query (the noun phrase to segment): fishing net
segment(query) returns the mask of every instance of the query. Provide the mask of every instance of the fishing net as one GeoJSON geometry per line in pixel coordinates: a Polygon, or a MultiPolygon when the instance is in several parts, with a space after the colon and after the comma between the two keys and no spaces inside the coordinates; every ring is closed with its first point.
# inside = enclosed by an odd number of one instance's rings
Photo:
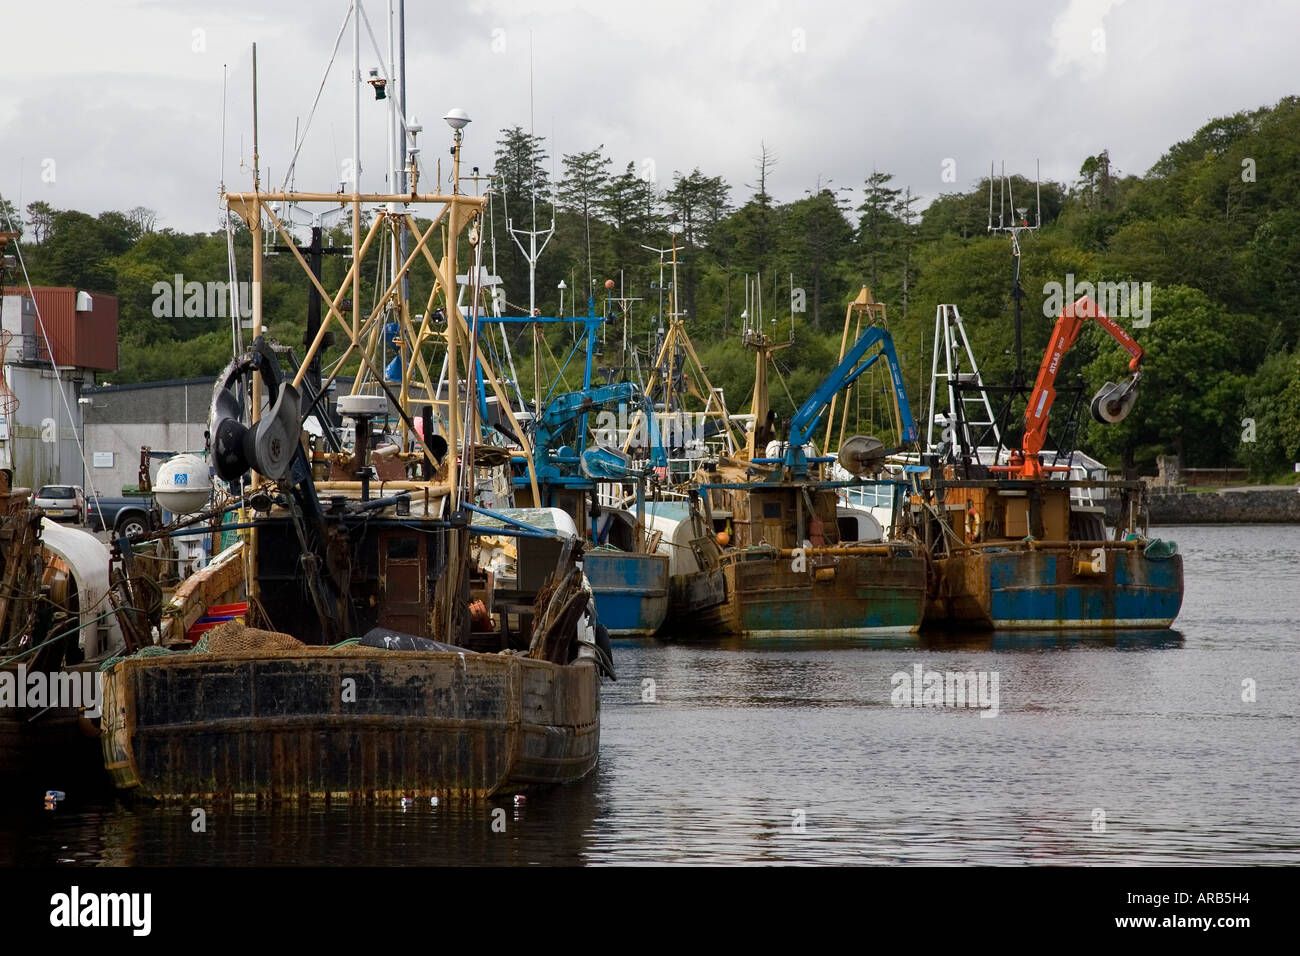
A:
{"type": "Polygon", "coordinates": [[[209,653],[218,654],[233,654],[253,650],[286,650],[304,647],[303,643],[290,635],[277,632],[248,627],[237,621],[228,621],[212,629],[205,635],[209,653]]]}
{"type": "Polygon", "coordinates": [[[202,635],[192,647],[185,647],[175,650],[156,645],[145,646],[133,654],[109,659],[99,666],[103,672],[122,660],[167,656],[178,654],[198,654],[235,655],[246,651],[265,650],[289,650],[306,646],[302,642],[287,634],[247,627],[236,620],[224,623],[202,635]]]}

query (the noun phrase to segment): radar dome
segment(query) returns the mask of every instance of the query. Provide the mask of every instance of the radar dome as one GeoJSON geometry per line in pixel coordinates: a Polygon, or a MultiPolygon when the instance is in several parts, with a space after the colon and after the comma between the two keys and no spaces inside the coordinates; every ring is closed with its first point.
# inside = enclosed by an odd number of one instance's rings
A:
{"type": "Polygon", "coordinates": [[[203,510],[209,502],[212,492],[209,466],[201,457],[190,454],[181,454],[168,459],[160,468],[154,487],[155,498],[163,508],[175,514],[192,514],[203,510]]]}

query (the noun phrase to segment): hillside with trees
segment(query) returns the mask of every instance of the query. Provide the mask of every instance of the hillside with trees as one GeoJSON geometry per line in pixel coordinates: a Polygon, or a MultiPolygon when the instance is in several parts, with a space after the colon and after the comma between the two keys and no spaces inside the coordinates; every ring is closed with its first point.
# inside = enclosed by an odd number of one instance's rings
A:
{"type": "MultiPolygon", "coordinates": [[[[1011,254],[1007,236],[987,234],[989,180],[921,205],[912,189],[884,170],[863,170],[859,205],[844,199],[845,187],[819,181],[784,203],[768,191],[778,157],[767,144],[756,144],[751,182],[733,185],[696,167],[658,181],[654,171],[606,154],[603,145],[561,157],[554,182],[546,140],[516,127],[502,131],[495,151],[494,190],[485,232],[490,264],[504,280],[509,312],[524,313],[529,305],[528,266],[510,231],[555,229],[537,270],[537,306],[548,315],[558,311],[563,280],[565,311],[584,310],[588,289],[605,309],[605,279],[631,303],[629,323],[644,366],[668,291],[659,286],[661,250],[678,247],[677,306],[715,385],[723,386],[734,411],[746,402],[754,366],[738,340],[746,286],[761,283],[763,315],[782,338],[793,328],[795,345],[781,353],[772,404],[785,417],[837,359],[844,307],[865,283],[887,308],[919,419],[928,378],[936,305],[958,304],[986,381],[1006,381],[1012,370],[1011,254]]],[[[1177,453],[1188,467],[1245,466],[1261,480],[1287,476],[1300,453],[1300,96],[1214,120],[1173,146],[1144,175],[1114,168],[1105,142],[1096,142],[1071,183],[1041,182],[1042,229],[1021,238],[1025,362],[1032,380],[1055,317],[1043,314],[1049,283],[1115,281],[1150,284],[1150,324],[1132,331],[1148,353],[1138,407],[1124,423],[1102,427],[1085,419],[1077,446],[1105,460],[1152,474],[1156,455],[1177,453]]],[[[183,234],[166,227],[164,214],[141,208],[92,216],[34,202],[25,209],[23,248],[34,284],[67,285],[115,293],[120,300],[122,365],[113,382],[215,374],[230,357],[230,319],[221,314],[157,315],[155,284],[172,280],[223,281],[228,277],[226,232],[183,234]]],[[[290,255],[269,259],[263,295],[268,324],[282,341],[298,344],[304,327],[306,288],[290,255]]],[[[1089,396],[1103,381],[1123,378],[1127,356],[1092,325],[1066,359],[1061,381],[1081,379],[1089,396]]],[[[337,255],[326,259],[324,283],[337,288],[348,261],[337,255]]],[[[1020,206],[1036,192],[1034,182],[1015,175],[1010,182],[1020,206]]],[[[247,278],[250,234],[236,231],[241,278],[247,278]]],[[[529,375],[530,334],[517,339],[520,379],[529,375]]],[[[572,333],[555,326],[546,335],[557,351],[572,333]]],[[[883,406],[868,401],[858,414],[883,421],[883,406]]],[[[329,233],[336,246],[349,242],[344,226],[329,233]]],[[[366,278],[362,294],[373,297],[373,277],[366,278]]]]}

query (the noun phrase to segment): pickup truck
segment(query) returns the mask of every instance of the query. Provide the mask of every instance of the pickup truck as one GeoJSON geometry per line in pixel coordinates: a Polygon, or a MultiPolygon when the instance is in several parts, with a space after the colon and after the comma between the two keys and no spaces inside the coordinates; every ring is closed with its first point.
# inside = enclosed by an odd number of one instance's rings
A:
{"type": "Polygon", "coordinates": [[[154,498],[141,496],[113,498],[86,496],[86,522],[92,531],[111,530],[122,536],[140,535],[156,525],[154,498]]]}

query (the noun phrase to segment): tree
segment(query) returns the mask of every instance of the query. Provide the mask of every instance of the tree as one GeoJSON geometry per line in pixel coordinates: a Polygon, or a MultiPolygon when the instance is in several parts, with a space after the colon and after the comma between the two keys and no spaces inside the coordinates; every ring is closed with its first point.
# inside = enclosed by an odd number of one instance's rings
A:
{"type": "Polygon", "coordinates": [[[775,244],[773,232],[772,198],[766,189],[771,172],[777,161],[775,154],[766,146],[765,141],[760,141],[760,154],[755,159],[758,183],[745,185],[755,191],[749,203],[749,240],[747,244],[751,247],[754,270],[761,274],[768,268],[770,255],[775,244]]]}
{"type": "MultiPolygon", "coordinates": [[[[1242,367],[1253,368],[1249,353],[1261,336],[1259,324],[1253,317],[1224,313],[1202,291],[1184,286],[1154,287],[1151,324],[1134,335],[1146,351],[1140,393],[1134,411],[1122,422],[1102,425],[1088,420],[1086,437],[1095,450],[1128,466],[1150,464],[1159,452],[1176,453],[1187,466],[1221,465],[1233,459],[1240,442],[1242,398],[1248,379],[1242,367]]],[[[1117,346],[1101,348],[1083,373],[1087,388],[1093,393],[1106,381],[1118,382],[1127,379],[1128,354],[1117,346]]],[[[1106,333],[1093,323],[1088,323],[1087,334],[1096,342],[1106,333]]]]}
{"type": "Polygon", "coordinates": [[[903,250],[902,303],[902,313],[905,318],[908,311],[908,295],[912,248],[916,241],[917,231],[915,223],[916,213],[912,208],[919,198],[911,194],[910,187],[907,187],[904,196],[895,202],[893,213],[899,222],[899,233],[903,250]]]}
{"type": "Polygon", "coordinates": [[[562,161],[565,172],[558,188],[558,202],[561,208],[580,214],[583,220],[588,278],[593,278],[590,228],[592,213],[600,208],[601,200],[610,178],[609,169],[612,161],[602,153],[603,147],[603,143],[593,150],[565,155],[562,161]]]}
{"type": "Polygon", "coordinates": [[[96,220],[107,255],[116,256],[128,251],[141,235],[135,223],[125,214],[115,211],[106,211],[98,216],[96,220]]]}
{"type": "Polygon", "coordinates": [[[891,248],[899,223],[896,211],[899,197],[903,190],[888,187],[893,175],[874,171],[866,180],[864,202],[857,208],[861,213],[858,235],[859,244],[865,255],[869,284],[874,287],[879,279],[882,262],[891,248]]]}
{"type": "Polygon", "coordinates": [[[1102,150],[1098,155],[1087,157],[1081,165],[1077,187],[1085,206],[1091,209],[1113,209],[1115,197],[1113,181],[1108,150],[1102,150]]]}
{"type": "Polygon", "coordinates": [[[494,175],[509,205],[517,208],[537,196],[544,204],[548,201],[550,193],[549,173],[544,164],[549,157],[543,146],[544,138],[523,131],[520,126],[501,130],[501,138],[496,147],[494,175]]]}
{"type": "Polygon", "coordinates": [[[39,244],[49,237],[53,224],[55,212],[51,206],[46,201],[35,201],[27,205],[28,220],[32,228],[34,243],[39,244]]]}
{"type": "Polygon", "coordinates": [[[695,290],[700,269],[696,253],[709,242],[714,228],[726,210],[729,187],[721,177],[705,177],[697,166],[688,176],[675,171],[673,187],[665,194],[664,199],[677,229],[684,255],[684,265],[679,273],[683,281],[683,302],[689,314],[695,314],[695,290]]]}
{"type": "Polygon", "coordinates": [[[137,236],[141,236],[154,232],[158,219],[158,215],[154,210],[141,206],[136,206],[127,211],[126,216],[136,228],[137,236]]]}
{"type": "Polygon", "coordinates": [[[55,213],[50,232],[41,248],[41,255],[32,262],[32,279],[37,284],[55,284],[73,286],[90,291],[116,292],[116,277],[111,258],[130,247],[128,239],[123,246],[123,238],[110,226],[82,212],[65,210],[55,213]]]}
{"type": "Polygon", "coordinates": [[[635,162],[629,162],[623,173],[610,179],[606,186],[602,206],[615,230],[614,241],[615,261],[626,263],[640,259],[640,244],[651,239],[659,197],[653,183],[647,177],[637,174],[635,162]]]}
{"type": "Polygon", "coordinates": [[[0,231],[8,232],[12,231],[21,235],[24,227],[22,218],[15,206],[11,201],[0,195],[0,231]]]}
{"type": "Polygon", "coordinates": [[[1292,470],[1294,462],[1300,461],[1300,355],[1280,349],[1267,357],[1246,385],[1242,407],[1241,434],[1238,456],[1256,477],[1266,479],[1292,470]]]}
{"type": "Polygon", "coordinates": [[[584,217],[589,217],[592,211],[598,209],[601,196],[610,176],[609,169],[613,161],[602,153],[602,144],[592,150],[564,156],[562,162],[565,171],[558,188],[558,200],[560,207],[579,213],[584,217]]]}
{"type": "MultiPolygon", "coordinates": [[[[493,201],[500,200],[501,219],[514,229],[531,231],[545,227],[547,217],[553,214],[549,207],[550,185],[545,163],[548,157],[543,147],[543,138],[526,132],[518,126],[502,130],[496,150],[494,177],[499,185],[493,201]]],[[[507,296],[519,303],[528,299],[529,271],[527,259],[512,240],[505,245],[505,260],[504,279],[507,296]]],[[[520,237],[525,247],[529,245],[527,237],[520,237]]]]}
{"type": "Polygon", "coordinates": [[[838,263],[848,255],[853,237],[853,228],[841,211],[831,189],[823,189],[814,195],[789,205],[783,233],[785,255],[791,271],[800,285],[811,283],[811,293],[811,325],[820,327],[823,298],[832,272],[838,263]]]}

